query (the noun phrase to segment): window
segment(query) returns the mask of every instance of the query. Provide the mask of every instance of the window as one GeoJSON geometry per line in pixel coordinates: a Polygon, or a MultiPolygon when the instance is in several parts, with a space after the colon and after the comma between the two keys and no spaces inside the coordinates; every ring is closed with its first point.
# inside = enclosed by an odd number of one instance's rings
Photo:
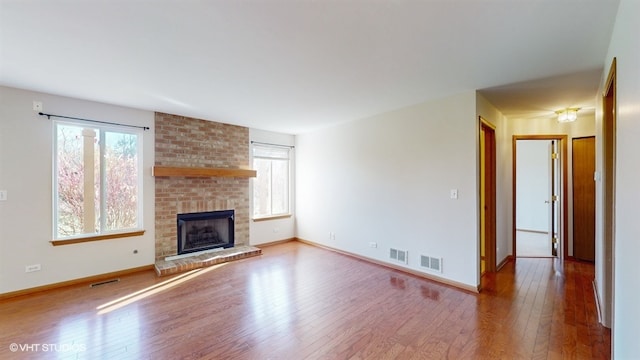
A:
{"type": "Polygon", "coordinates": [[[61,240],[112,233],[125,232],[141,228],[141,193],[141,138],[137,132],[127,132],[77,123],[55,122],[54,161],[54,239],[61,240]]]}
{"type": "Polygon", "coordinates": [[[254,168],[257,172],[257,176],[254,180],[253,193],[253,208],[254,218],[262,218],[286,215],[290,214],[289,206],[290,182],[290,148],[283,146],[274,146],[258,144],[253,144],[253,164],[254,168]]]}

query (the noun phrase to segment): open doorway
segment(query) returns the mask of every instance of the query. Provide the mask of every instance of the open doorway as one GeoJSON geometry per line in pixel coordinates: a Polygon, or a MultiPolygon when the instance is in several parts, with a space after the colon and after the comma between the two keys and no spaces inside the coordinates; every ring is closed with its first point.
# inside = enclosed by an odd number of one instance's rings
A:
{"type": "Polygon", "coordinates": [[[615,200],[616,194],[615,189],[616,159],[616,125],[617,121],[616,112],[617,61],[615,57],[611,65],[605,86],[602,101],[603,118],[602,131],[603,150],[602,179],[603,198],[602,209],[602,234],[603,238],[602,253],[596,260],[596,266],[602,268],[602,286],[604,294],[600,306],[601,322],[608,327],[612,327],[614,307],[615,276],[614,272],[615,266],[615,200]],[[598,261],[602,261],[602,265],[598,265],[598,261]]]}
{"type": "Polygon", "coordinates": [[[513,194],[514,198],[513,221],[513,241],[514,257],[556,257],[566,253],[567,230],[566,226],[567,222],[566,197],[567,192],[566,183],[566,135],[514,135],[513,140],[513,194]]]}
{"type": "Polygon", "coordinates": [[[555,149],[557,140],[548,140],[544,139],[536,140],[523,139],[516,141],[516,200],[516,240],[517,248],[516,257],[547,257],[554,256],[557,251],[557,246],[553,241],[557,236],[557,221],[556,214],[557,195],[556,186],[559,173],[555,168],[558,162],[556,158],[557,153],[555,149]]]}
{"type": "Polygon", "coordinates": [[[496,145],[495,126],[480,116],[480,137],[479,141],[480,149],[480,245],[480,274],[483,275],[488,272],[495,272],[497,267],[496,260],[496,151],[496,145]]]}

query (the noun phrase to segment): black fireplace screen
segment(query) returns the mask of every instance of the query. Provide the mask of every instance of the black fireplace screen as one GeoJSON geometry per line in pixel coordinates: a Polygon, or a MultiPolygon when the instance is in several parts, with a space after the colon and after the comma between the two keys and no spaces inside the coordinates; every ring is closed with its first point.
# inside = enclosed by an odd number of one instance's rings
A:
{"type": "Polygon", "coordinates": [[[228,248],[234,246],[234,210],[217,211],[182,214],[178,214],[177,219],[177,230],[178,234],[177,239],[178,244],[177,249],[178,254],[188,253],[218,248],[228,248]]]}

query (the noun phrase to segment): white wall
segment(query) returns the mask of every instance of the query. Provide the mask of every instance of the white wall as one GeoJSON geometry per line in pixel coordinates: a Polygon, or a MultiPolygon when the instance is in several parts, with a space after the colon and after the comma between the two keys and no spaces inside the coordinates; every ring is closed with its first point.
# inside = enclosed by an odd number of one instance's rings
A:
{"type": "Polygon", "coordinates": [[[4,87],[0,87],[0,189],[8,191],[8,200],[0,203],[0,293],[8,292],[100,274],[147,265],[154,263],[154,184],[150,169],[154,162],[154,122],[153,112],[137,110],[4,87]],[[142,236],[53,247],[49,242],[52,238],[52,155],[53,129],[52,122],[45,117],[37,115],[32,109],[33,100],[43,101],[44,112],[151,127],[143,136],[144,166],[144,215],[143,222],[146,233],[142,236]],[[42,271],[25,273],[25,265],[41,264],[42,271]],[[138,254],[133,254],[134,249],[138,249],[138,254]]]}
{"type": "MultiPolygon", "coordinates": [[[[640,161],[638,157],[640,150],[640,47],[636,34],[640,34],[640,2],[636,0],[621,0],[607,57],[605,61],[605,70],[603,74],[603,83],[607,75],[613,58],[617,57],[617,95],[616,166],[615,197],[614,292],[613,348],[615,358],[624,359],[638,358],[640,354],[640,343],[637,338],[640,331],[640,281],[638,259],[640,255],[640,222],[638,218],[638,204],[640,204],[640,161]]],[[[598,221],[597,242],[602,243],[601,209],[598,205],[597,216],[598,221]]],[[[602,150],[601,141],[597,141],[598,156],[597,163],[597,171],[602,171],[602,150]]],[[[602,269],[600,265],[596,269],[598,282],[602,284],[602,269]]],[[[601,117],[597,124],[599,140],[601,139],[601,117]]],[[[600,181],[597,185],[601,205],[602,184],[600,181]]],[[[601,265],[603,259],[599,258],[601,265]]]]}
{"type": "Polygon", "coordinates": [[[477,182],[478,126],[475,104],[476,92],[467,92],[435,101],[427,102],[322,130],[296,136],[296,180],[297,184],[296,211],[297,234],[300,238],[376,260],[401,265],[389,259],[389,247],[409,251],[409,269],[427,273],[419,265],[419,254],[443,257],[443,273],[437,275],[449,280],[474,287],[478,286],[478,217],[477,182]],[[458,189],[459,196],[457,200],[450,199],[450,189],[458,189]],[[377,242],[377,248],[370,247],[369,242],[377,242]]]}
{"type": "MultiPolygon", "coordinates": [[[[257,245],[282,240],[290,239],[295,237],[295,196],[296,192],[295,181],[295,148],[291,152],[292,157],[290,161],[292,169],[290,202],[292,217],[266,220],[255,221],[251,220],[250,225],[250,245],[257,245]]],[[[280,145],[295,146],[295,136],[286,134],[270,132],[256,129],[250,129],[250,140],[253,141],[280,145]]],[[[253,187],[251,187],[250,194],[250,198],[253,199],[253,187]]],[[[253,201],[251,201],[250,211],[253,215],[253,201]]],[[[253,161],[251,156],[251,163],[253,161]]]]}
{"type": "Polygon", "coordinates": [[[496,258],[498,265],[512,253],[512,225],[513,221],[512,216],[513,212],[512,205],[512,142],[507,120],[501,112],[478,93],[476,99],[477,116],[480,116],[490,123],[495,126],[496,144],[496,252],[496,258]]]}

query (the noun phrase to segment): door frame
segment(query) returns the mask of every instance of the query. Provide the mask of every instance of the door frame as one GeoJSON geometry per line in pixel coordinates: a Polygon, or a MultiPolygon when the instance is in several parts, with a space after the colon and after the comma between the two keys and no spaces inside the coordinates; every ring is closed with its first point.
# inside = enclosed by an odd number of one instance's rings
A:
{"type": "MultiPolygon", "coordinates": [[[[485,209],[482,208],[482,200],[478,202],[480,214],[480,230],[479,245],[480,249],[484,240],[484,255],[485,273],[495,272],[497,268],[496,231],[496,141],[495,126],[480,116],[479,119],[479,150],[481,173],[485,176],[480,176],[479,187],[481,199],[483,199],[485,209]],[[484,133],[488,133],[490,141],[487,143],[484,133]]],[[[479,251],[479,273],[483,275],[482,266],[482,251],[479,251]]]]}
{"type": "MultiPolygon", "coordinates": [[[[596,258],[596,263],[603,261],[602,267],[603,271],[603,309],[598,308],[602,324],[613,329],[614,316],[615,266],[615,200],[616,194],[615,187],[616,167],[617,95],[617,60],[614,56],[607,78],[602,95],[602,145],[603,159],[602,189],[603,193],[602,216],[602,243],[603,252],[602,256],[596,258]]],[[[612,333],[612,341],[615,334],[612,333]]]]}
{"type": "Polygon", "coordinates": [[[562,238],[559,245],[559,250],[562,255],[557,257],[565,260],[568,259],[568,196],[567,173],[568,169],[567,158],[567,147],[568,135],[554,134],[548,135],[513,135],[512,138],[512,226],[512,256],[516,259],[516,203],[517,199],[516,194],[516,146],[517,140],[557,140],[560,148],[561,172],[561,201],[562,203],[560,209],[561,213],[560,235],[562,238]]]}

